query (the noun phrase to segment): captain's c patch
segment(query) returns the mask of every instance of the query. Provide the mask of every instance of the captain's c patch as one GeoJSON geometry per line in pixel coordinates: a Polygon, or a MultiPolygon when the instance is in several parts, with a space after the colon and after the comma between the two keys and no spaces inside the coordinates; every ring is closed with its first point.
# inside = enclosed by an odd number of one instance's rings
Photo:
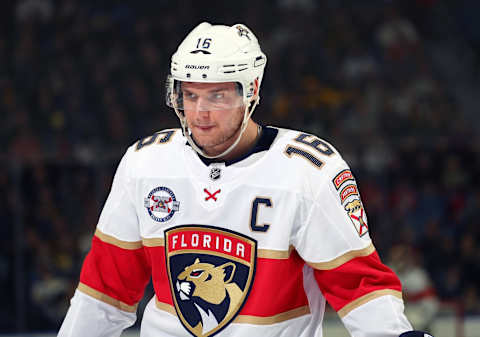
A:
{"type": "Polygon", "coordinates": [[[257,249],[257,241],[242,234],[221,228],[199,225],[182,225],[165,230],[165,252],[167,269],[172,296],[177,314],[182,324],[194,337],[206,337],[213,336],[229,325],[238,314],[245,302],[252,285],[255,273],[257,249]]]}

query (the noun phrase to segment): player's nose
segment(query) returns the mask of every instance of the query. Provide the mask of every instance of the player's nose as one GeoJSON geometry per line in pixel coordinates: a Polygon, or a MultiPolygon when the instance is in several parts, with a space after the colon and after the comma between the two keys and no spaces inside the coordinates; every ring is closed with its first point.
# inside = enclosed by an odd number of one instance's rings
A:
{"type": "Polygon", "coordinates": [[[207,99],[203,98],[204,97],[199,97],[196,102],[196,104],[195,108],[197,112],[206,112],[210,111],[210,104],[207,99]]]}

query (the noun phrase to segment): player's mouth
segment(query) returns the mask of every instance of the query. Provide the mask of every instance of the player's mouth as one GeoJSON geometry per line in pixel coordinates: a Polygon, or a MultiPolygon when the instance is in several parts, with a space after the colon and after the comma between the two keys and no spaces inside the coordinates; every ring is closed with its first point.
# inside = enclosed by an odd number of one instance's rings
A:
{"type": "Polygon", "coordinates": [[[209,131],[215,127],[214,125],[194,125],[194,127],[204,132],[208,132],[209,131]]]}

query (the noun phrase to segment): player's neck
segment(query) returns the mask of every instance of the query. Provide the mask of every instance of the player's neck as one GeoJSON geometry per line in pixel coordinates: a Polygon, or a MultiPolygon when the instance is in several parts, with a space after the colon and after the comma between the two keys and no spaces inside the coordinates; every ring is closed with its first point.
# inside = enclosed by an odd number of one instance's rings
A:
{"type": "Polygon", "coordinates": [[[261,128],[254,121],[250,119],[244,132],[243,133],[239,142],[234,149],[224,156],[218,159],[225,161],[231,161],[245,154],[252,149],[255,145],[260,135],[261,128]]]}

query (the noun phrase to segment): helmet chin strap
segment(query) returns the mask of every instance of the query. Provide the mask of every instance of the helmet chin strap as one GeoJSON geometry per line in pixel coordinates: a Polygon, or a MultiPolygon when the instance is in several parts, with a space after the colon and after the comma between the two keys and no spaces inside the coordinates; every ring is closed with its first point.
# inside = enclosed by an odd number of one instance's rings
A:
{"type": "MultiPolygon", "coordinates": [[[[237,146],[240,141],[245,130],[248,124],[248,120],[249,120],[255,108],[259,101],[259,96],[255,100],[250,102],[250,104],[245,107],[244,115],[242,123],[240,127],[240,131],[234,143],[232,143],[226,150],[219,154],[214,156],[206,154],[204,150],[199,146],[195,142],[192,136],[191,131],[188,127],[185,115],[181,113],[176,105],[174,105],[174,109],[176,113],[180,120],[183,132],[188,142],[193,149],[202,156],[209,159],[214,159],[223,157],[229,153],[237,146]]],[[[175,100],[172,101],[175,102],[175,100]]]]}

